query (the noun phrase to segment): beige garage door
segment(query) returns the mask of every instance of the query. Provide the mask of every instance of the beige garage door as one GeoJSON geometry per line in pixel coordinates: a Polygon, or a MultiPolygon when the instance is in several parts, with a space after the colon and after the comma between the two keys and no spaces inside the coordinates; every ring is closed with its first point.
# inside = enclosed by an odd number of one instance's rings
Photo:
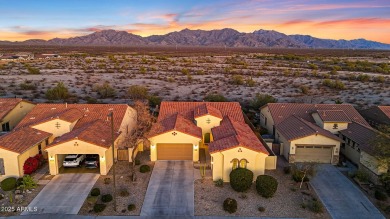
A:
{"type": "Polygon", "coordinates": [[[310,162],[327,163],[331,163],[332,153],[332,147],[330,146],[297,146],[296,151],[295,161],[298,162],[310,162]]]}
{"type": "Polygon", "coordinates": [[[193,160],[193,145],[191,144],[157,144],[157,159],[160,160],[193,160]]]}

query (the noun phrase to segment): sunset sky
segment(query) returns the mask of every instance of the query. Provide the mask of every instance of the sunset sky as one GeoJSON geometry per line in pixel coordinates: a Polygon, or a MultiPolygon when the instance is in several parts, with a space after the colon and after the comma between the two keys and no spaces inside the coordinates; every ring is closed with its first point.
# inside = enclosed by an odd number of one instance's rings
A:
{"type": "Polygon", "coordinates": [[[390,43],[390,0],[360,0],[356,1],[346,0],[211,0],[198,0],[194,1],[178,0],[167,1],[159,0],[138,1],[129,0],[125,1],[69,0],[64,1],[54,0],[47,1],[33,0],[26,0],[10,1],[0,0],[0,40],[19,41],[29,39],[49,39],[57,37],[62,38],[84,35],[100,30],[107,29],[123,30],[143,36],[179,31],[185,28],[209,30],[213,29],[232,28],[242,32],[252,32],[259,29],[274,30],[287,34],[306,34],[321,38],[340,39],[352,39],[363,38],[386,43],[390,43]]]}

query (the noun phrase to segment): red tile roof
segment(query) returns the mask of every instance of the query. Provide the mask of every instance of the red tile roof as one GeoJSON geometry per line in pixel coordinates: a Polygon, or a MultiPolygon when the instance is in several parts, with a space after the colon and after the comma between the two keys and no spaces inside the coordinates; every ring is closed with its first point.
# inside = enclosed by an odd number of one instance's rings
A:
{"type": "Polygon", "coordinates": [[[323,122],[346,122],[350,123],[351,121],[351,120],[346,114],[343,110],[317,110],[316,114],[317,113],[323,122]]]}
{"type": "MultiPolygon", "coordinates": [[[[108,121],[96,120],[84,125],[84,126],[56,138],[47,148],[49,148],[62,143],[73,140],[77,139],[83,141],[99,146],[107,148],[111,146],[112,142],[112,138],[110,130],[111,130],[110,124],[108,121]]],[[[119,135],[117,131],[114,135],[115,140],[119,135]]]]}
{"type": "Polygon", "coordinates": [[[209,149],[210,153],[215,153],[215,152],[227,150],[239,146],[247,148],[256,151],[261,152],[268,155],[268,152],[264,146],[250,128],[246,123],[235,121],[231,118],[226,115],[221,122],[220,126],[212,128],[213,140],[209,145],[209,149]]]}
{"type": "Polygon", "coordinates": [[[24,127],[26,128],[17,129],[10,132],[2,136],[0,136],[0,148],[15,152],[20,154],[24,152],[30,148],[31,147],[43,141],[51,136],[53,134],[42,131],[34,129],[29,127],[24,127]]]}
{"type": "Polygon", "coordinates": [[[378,106],[379,109],[389,118],[390,118],[390,106],[378,106]]]}
{"type": "Polygon", "coordinates": [[[22,101],[24,101],[20,98],[0,98],[0,121],[13,109],[22,101]]]}
{"type": "Polygon", "coordinates": [[[37,104],[31,112],[27,114],[25,118],[15,127],[17,128],[34,125],[49,119],[58,117],[63,118],[69,120],[76,120],[80,115],[80,111],[83,117],[79,119],[74,128],[75,129],[81,127],[85,124],[89,123],[98,119],[101,120],[107,120],[107,116],[110,112],[114,111],[114,130],[118,131],[125,115],[128,105],[124,104],[37,104]]]}
{"type": "Polygon", "coordinates": [[[167,102],[165,101],[161,103],[158,121],[162,120],[171,115],[175,113],[179,113],[186,118],[192,121],[198,115],[204,115],[204,113],[208,113],[211,115],[221,118],[224,116],[229,116],[236,121],[245,122],[242,112],[240,104],[237,102],[167,102]],[[199,113],[197,112],[199,108],[199,113]]]}
{"type": "Polygon", "coordinates": [[[372,140],[374,140],[378,134],[378,132],[372,128],[370,127],[365,126],[358,123],[352,123],[350,124],[349,124],[347,129],[339,131],[341,134],[347,137],[357,143],[359,148],[369,154],[373,155],[374,153],[374,147],[372,144],[372,140]]]}
{"type": "Polygon", "coordinates": [[[273,120],[276,125],[280,123],[290,116],[295,115],[303,119],[312,123],[316,123],[315,122],[311,114],[318,110],[342,110],[352,121],[368,126],[370,126],[351,104],[313,104],[291,103],[268,103],[267,105],[261,108],[268,106],[270,112],[272,116],[273,120]]]}
{"type": "Polygon", "coordinates": [[[202,129],[198,127],[191,121],[186,118],[180,114],[179,113],[175,113],[161,120],[154,124],[153,125],[150,132],[149,133],[148,137],[150,138],[171,131],[179,131],[186,134],[202,139],[202,129]]]}
{"type": "Polygon", "coordinates": [[[31,116],[29,120],[33,120],[37,121],[33,124],[35,125],[47,122],[51,120],[58,119],[72,123],[80,119],[84,116],[84,113],[78,109],[72,108],[71,108],[60,112],[57,113],[59,114],[54,114],[49,117],[46,117],[39,121],[35,118],[34,120],[31,116]]]}
{"type": "Polygon", "coordinates": [[[275,127],[278,132],[288,141],[292,141],[301,138],[317,134],[342,142],[342,140],[335,135],[328,131],[319,127],[316,125],[305,120],[294,115],[289,117],[277,125],[275,127]]]}

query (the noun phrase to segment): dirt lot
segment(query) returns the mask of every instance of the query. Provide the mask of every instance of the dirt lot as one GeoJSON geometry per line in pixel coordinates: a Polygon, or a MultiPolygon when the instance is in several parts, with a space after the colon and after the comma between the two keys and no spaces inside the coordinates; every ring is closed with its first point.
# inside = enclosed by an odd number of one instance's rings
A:
{"type": "MultiPolygon", "coordinates": [[[[135,166],[136,178],[135,182],[132,181],[133,172],[129,162],[125,161],[120,161],[116,164],[117,206],[117,212],[114,211],[113,201],[106,203],[107,205],[106,209],[99,214],[92,212],[93,204],[88,203],[88,198],[84,203],[79,212],[80,215],[102,215],[106,216],[125,215],[139,215],[141,210],[154,163],[150,161],[148,151],[138,153],[137,158],[141,161],[141,165],[147,164],[151,167],[151,171],[147,173],[139,173],[140,164],[135,166]],[[132,211],[128,211],[126,207],[130,204],[133,204],[137,207],[132,211]]],[[[97,203],[102,203],[100,200],[101,196],[105,194],[113,194],[112,168],[107,176],[100,176],[93,188],[100,188],[101,194],[98,198],[97,203]],[[110,183],[106,184],[105,179],[109,178],[110,183]]]]}
{"type": "Polygon", "coordinates": [[[390,53],[381,51],[370,51],[320,50],[274,50],[234,49],[222,50],[182,48],[178,51],[167,48],[156,48],[154,53],[152,48],[135,48],[131,49],[117,48],[112,48],[108,51],[92,51],[92,48],[86,48],[84,53],[69,50],[61,54],[63,58],[56,60],[40,60],[17,62],[7,62],[0,65],[0,96],[12,97],[17,96],[39,102],[44,102],[48,101],[45,96],[46,90],[54,86],[59,82],[63,82],[74,97],[66,102],[85,102],[92,97],[104,103],[128,103],[127,88],[132,85],[141,85],[147,87],[150,93],[158,96],[165,100],[183,100],[198,101],[203,99],[209,93],[219,93],[231,100],[243,102],[251,100],[258,93],[264,93],[272,95],[282,102],[333,103],[337,100],[346,103],[350,103],[362,108],[375,104],[385,105],[390,103],[390,71],[389,62],[390,53]],[[98,94],[94,88],[106,81],[117,91],[114,96],[107,98],[98,94]],[[341,82],[341,88],[323,85],[326,78],[332,83],[341,82]],[[40,70],[39,74],[30,74],[27,68],[35,68],[40,70]],[[233,82],[236,75],[241,80],[233,82]]]}
{"type": "Polygon", "coordinates": [[[331,218],[324,206],[323,209],[323,213],[313,213],[307,208],[302,207],[303,200],[309,200],[313,197],[318,199],[314,190],[306,186],[299,190],[299,184],[295,183],[291,178],[291,175],[285,175],[280,167],[276,170],[272,171],[266,171],[266,174],[275,177],[279,183],[277,191],[273,197],[268,199],[264,198],[257,194],[255,184],[247,191],[243,193],[236,192],[231,187],[229,183],[225,183],[222,188],[215,186],[211,179],[205,179],[203,183],[201,179],[195,182],[195,215],[208,215],[212,216],[216,215],[231,216],[273,217],[288,217],[311,218],[331,218]],[[223,201],[227,198],[233,198],[237,200],[238,205],[237,212],[230,214],[223,210],[223,201]],[[264,207],[265,211],[261,212],[257,209],[260,207],[264,207]]]}

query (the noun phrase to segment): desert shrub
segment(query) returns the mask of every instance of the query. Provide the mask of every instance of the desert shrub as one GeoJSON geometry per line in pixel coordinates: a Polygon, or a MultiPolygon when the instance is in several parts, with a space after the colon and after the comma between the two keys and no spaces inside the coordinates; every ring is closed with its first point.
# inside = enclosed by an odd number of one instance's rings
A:
{"type": "Polygon", "coordinates": [[[380,181],[382,184],[387,193],[390,194],[390,175],[389,173],[385,173],[380,176],[380,181]]]}
{"type": "Polygon", "coordinates": [[[135,159],[135,165],[140,165],[141,163],[139,159],[135,159]]]}
{"type": "Polygon", "coordinates": [[[113,198],[111,194],[104,194],[106,195],[102,195],[101,200],[101,201],[105,203],[110,202],[114,199],[113,198]]]}
{"type": "Polygon", "coordinates": [[[130,98],[134,100],[147,99],[148,95],[149,97],[148,89],[146,87],[138,85],[134,85],[130,86],[127,92],[127,94],[130,98]]]}
{"type": "Polygon", "coordinates": [[[362,82],[366,82],[370,80],[370,76],[366,74],[360,74],[357,76],[357,80],[358,80],[362,82]]]}
{"type": "Polygon", "coordinates": [[[264,212],[265,210],[265,208],[261,206],[258,208],[259,213],[260,212],[264,212]]]}
{"type": "Polygon", "coordinates": [[[301,182],[303,177],[304,177],[303,182],[308,182],[309,180],[310,179],[306,176],[304,176],[304,173],[298,170],[294,170],[292,174],[292,177],[295,182],[301,182]]]}
{"type": "Polygon", "coordinates": [[[313,212],[318,213],[322,213],[323,211],[323,207],[322,203],[318,200],[313,200],[308,207],[309,207],[309,209],[313,212]]]}
{"type": "Polygon", "coordinates": [[[103,210],[107,207],[106,206],[105,204],[95,204],[93,208],[93,210],[95,213],[99,213],[103,211],[105,211],[103,210]]]}
{"type": "Polygon", "coordinates": [[[277,190],[278,184],[277,180],[273,177],[268,175],[259,175],[256,180],[256,189],[259,195],[263,196],[261,197],[269,198],[273,196],[277,190]]]}
{"type": "Polygon", "coordinates": [[[88,196],[87,199],[87,203],[92,206],[93,205],[95,205],[98,199],[98,197],[96,196],[88,196]]]}
{"type": "Polygon", "coordinates": [[[261,107],[267,104],[268,103],[273,103],[277,102],[277,99],[270,95],[266,94],[257,93],[253,99],[252,100],[251,99],[249,104],[250,108],[256,111],[258,111],[260,107],[261,107]]]}
{"type": "Polygon", "coordinates": [[[292,170],[291,166],[285,166],[283,169],[284,173],[286,174],[290,174],[291,172],[291,168],[292,170]]]}
{"type": "Polygon", "coordinates": [[[132,211],[136,209],[136,208],[135,204],[130,204],[131,205],[128,205],[127,209],[129,210],[127,211],[132,211]]]}
{"type": "Polygon", "coordinates": [[[255,81],[251,78],[250,78],[246,80],[246,85],[250,87],[254,87],[256,85],[256,81],[255,81]]]}
{"type": "Polygon", "coordinates": [[[29,74],[40,74],[40,70],[38,68],[28,67],[27,69],[29,74]]]}
{"type": "Polygon", "coordinates": [[[141,167],[140,165],[140,171],[141,173],[145,173],[150,171],[150,166],[146,165],[142,165],[141,167]]]}
{"type": "Polygon", "coordinates": [[[233,75],[231,79],[231,82],[230,83],[234,85],[242,85],[244,84],[244,80],[242,76],[240,75],[233,75]]]}
{"type": "Polygon", "coordinates": [[[120,191],[120,195],[121,197],[125,197],[129,196],[129,191],[128,193],[127,189],[123,189],[120,191]]]}
{"type": "Polygon", "coordinates": [[[301,85],[299,88],[302,93],[304,94],[308,94],[309,92],[309,88],[305,85],[301,85]]]}
{"type": "Polygon", "coordinates": [[[93,188],[90,193],[91,196],[99,196],[100,194],[101,193],[99,188],[93,188]]]}
{"type": "Polygon", "coordinates": [[[34,180],[30,175],[26,175],[22,177],[22,181],[21,181],[19,186],[17,187],[23,190],[30,190],[37,187],[37,182],[35,181],[34,180]]]}
{"type": "Polygon", "coordinates": [[[93,91],[97,92],[101,98],[105,98],[114,97],[116,93],[116,90],[108,83],[110,82],[105,82],[102,84],[98,84],[93,87],[93,91]]]}
{"type": "Polygon", "coordinates": [[[375,190],[375,198],[378,200],[382,201],[386,201],[387,199],[387,195],[384,193],[378,190],[375,190]]]}
{"type": "Polygon", "coordinates": [[[149,102],[149,105],[152,107],[156,107],[154,106],[160,105],[162,100],[161,97],[155,95],[151,95],[147,98],[149,102]]]}
{"type": "Polygon", "coordinates": [[[231,213],[232,213],[236,212],[237,208],[237,202],[236,200],[231,198],[228,198],[224,200],[223,205],[223,209],[228,212],[231,213]]]}
{"type": "Polygon", "coordinates": [[[10,191],[16,188],[17,180],[15,177],[11,177],[7,178],[2,181],[1,180],[0,186],[3,191],[10,191]]]}
{"type": "Polygon", "coordinates": [[[34,172],[38,169],[39,165],[39,160],[37,158],[33,157],[29,157],[25,162],[23,166],[24,174],[30,174],[34,172]]]}
{"type": "Polygon", "coordinates": [[[37,88],[35,84],[25,82],[19,85],[22,90],[36,90],[36,88],[37,88]]]}
{"type": "Polygon", "coordinates": [[[218,187],[223,187],[224,181],[223,183],[223,179],[219,179],[215,181],[214,180],[214,185],[218,187]]]}
{"type": "Polygon", "coordinates": [[[369,177],[368,173],[360,170],[359,169],[356,173],[356,176],[355,176],[359,181],[363,182],[367,182],[369,181],[369,177]]]}
{"type": "Polygon", "coordinates": [[[204,97],[204,101],[211,102],[226,102],[228,101],[227,98],[226,99],[223,95],[219,94],[208,94],[208,95],[204,97]]]}
{"type": "Polygon", "coordinates": [[[332,88],[342,90],[346,89],[345,88],[345,87],[344,83],[339,80],[335,80],[325,79],[324,81],[323,79],[322,85],[332,88]]]}
{"type": "Polygon", "coordinates": [[[233,170],[232,170],[230,174],[230,184],[233,189],[238,192],[243,192],[249,189],[252,184],[253,178],[253,172],[247,169],[243,168],[238,168],[233,170]]]}
{"type": "Polygon", "coordinates": [[[68,88],[63,84],[65,83],[59,82],[56,86],[56,87],[51,88],[46,91],[46,98],[49,100],[63,100],[69,97],[68,88]]]}

